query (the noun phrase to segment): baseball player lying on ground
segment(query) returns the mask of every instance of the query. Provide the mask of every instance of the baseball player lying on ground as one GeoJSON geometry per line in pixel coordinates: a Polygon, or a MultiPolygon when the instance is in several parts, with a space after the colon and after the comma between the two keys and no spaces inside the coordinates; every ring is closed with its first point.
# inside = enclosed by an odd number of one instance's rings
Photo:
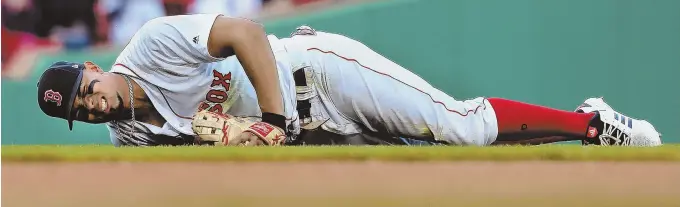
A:
{"type": "Polygon", "coordinates": [[[117,146],[181,145],[210,143],[218,145],[279,145],[312,144],[317,140],[333,136],[348,140],[359,135],[363,141],[327,142],[333,144],[403,144],[402,138],[454,145],[537,144],[565,141],[580,140],[585,144],[651,146],[661,145],[660,135],[649,122],[633,118],[615,111],[600,98],[588,98],[574,113],[500,98],[477,98],[463,101],[454,99],[406,69],[382,56],[361,43],[341,35],[314,31],[308,27],[299,27],[288,39],[266,34],[261,25],[248,20],[212,14],[161,17],[147,22],[134,36],[107,73],[92,62],[79,63],[56,62],[45,71],[38,83],[38,100],[41,110],[49,116],[66,119],[72,131],[73,120],[89,123],[107,123],[112,143],[117,146]]]}

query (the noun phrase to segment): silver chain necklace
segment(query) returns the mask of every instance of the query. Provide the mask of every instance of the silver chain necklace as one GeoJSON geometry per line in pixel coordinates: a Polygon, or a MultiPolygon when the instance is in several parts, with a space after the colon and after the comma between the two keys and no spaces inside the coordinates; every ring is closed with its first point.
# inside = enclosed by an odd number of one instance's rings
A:
{"type": "MultiPolygon", "coordinates": [[[[135,112],[134,101],[134,96],[133,87],[130,79],[127,75],[121,74],[120,75],[124,77],[124,78],[127,83],[129,90],[132,119],[130,134],[129,133],[131,140],[134,136],[134,130],[136,126],[135,112]]],[[[117,133],[121,135],[122,135],[120,122],[116,121],[116,122],[118,126],[117,133]]]]}

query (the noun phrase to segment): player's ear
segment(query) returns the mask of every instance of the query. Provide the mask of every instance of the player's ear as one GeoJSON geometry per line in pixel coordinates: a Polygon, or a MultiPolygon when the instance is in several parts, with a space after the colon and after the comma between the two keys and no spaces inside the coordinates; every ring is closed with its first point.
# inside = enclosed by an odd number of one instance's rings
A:
{"type": "Polygon", "coordinates": [[[97,65],[90,61],[86,61],[85,63],[84,61],[84,64],[87,70],[94,71],[94,72],[103,73],[103,70],[97,65]]]}

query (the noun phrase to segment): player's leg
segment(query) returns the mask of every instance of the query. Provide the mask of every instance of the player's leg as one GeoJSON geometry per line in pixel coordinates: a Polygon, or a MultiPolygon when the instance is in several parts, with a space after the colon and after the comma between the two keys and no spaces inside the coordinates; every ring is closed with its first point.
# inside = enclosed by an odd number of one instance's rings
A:
{"type": "Polygon", "coordinates": [[[406,137],[434,141],[444,141],[452,144],[467,145],[490,145],[497,135],[496,119],[492,108],[486,99],[480,98],[464,101],[459,101],[434,88],[428,83],[416,75],[371,50],[362,44],[340,35],[318,32],[317,36],[301,36],[292,38],[296,45],[288,47],[304,48],[312,62],[314,77],[323,106],[331,119],[323,129],[343,133],[352,133],[353,124],[359,123],[362,127],[374,132],[388,133],[396,137],[406,137]]]}
{"type": "Polygon", "coordinates": [[[341,116],[375,131],[383,131],[394,135],[425,139],[430,138],[455,144],[487,145],[494,143],[514,144],[541,143],[586,139],[586,135],[595,128],[600,134],[604,129],[596,124],[604,122],[618,123],[606,120],[596,111],[592,113],[578,113],[566,111],[499,98],[484,99],[480,98],[464,101],[459,101],[436,89],[416,75],[376,53],[362,44],[340,35],[319,33],[318,37],[309,37],[307,51],[315,55],[313,59],[320,62],[319,84],[323,85],[322,90],[327,94],[326,101],[332,111],[337,110],[341,116]]]}
{"type": "Polygon", "coordinates": [[[503,99],[489,99],[479,98],[471,100],[459,101],[438,90],[416,75],[378,54],[362,44],[340,35],[319,32],[317,36],[299,37],[306,38],[307,50],[321,63],[319,81],[328,95],[328,105],[333,105],[341,115],[374,131],[381,131],[398,136],[426,139],[433,139],[463,145],[488,145],[493,143],[516,144],[527,142],[534,138],[550,135],[567,135],[567,137],[583,137],[592,114],[581,114],[556,110],[503,99]],[[518,115],[514,112],[528,111],[527,114],[518,115]],[[514,116],[528,121],[513,119],[514,116]]]}
{"type": "MultiPolygon", "coordinates": [[[[561,116],[558,112],[537,108],[533,106],[520,103],[512,103],[512,101],[505,100],[491,101],[497,108],[502,108],[508,110],[518,110],[522,108],[533,113],[542,112],[546,114],[534,115],[518,119],[511,117],[504,121],[499,117],[499,125],[505,123],[508,128],[502,131],[494,144],[516,143],[519,144],[537,144],[558,141],[576,140],[582,139],[583,144],[612,145],[651,146],[656,146],[661,144],[661,136],[656,130],[648,121],[644,120],[635,119],[616,111],[601,98],[589,98],[574,111],[578,114],[593,114],[587,126],[588,130],[585,136],[575,136],[567,134],[563,136],[556,136],[526,139],[535,130],[527,130],[529,133],[517,133],[516,127],[521,123],[532,123],[538,127],[539,131],[550,132],[549,134],[554,134],[555,128],[559,130],[570,130],[578,132],[578,124],[582,123],[577,116],[564,117],[563,120],[574,119],[568,123],[564,123],[553,126],[545,123],[558,124],[554,122],[539,121],[548,114],[551,120],[561,116]]],[[[525,114],[511,114],[514,112],[509,112],[506,116],[515,116],[525,114]]],[[[497,109],[497,117],[500,115],[497,109]]]]}
{"type": "Polygon", "coordinates": [[[594,113],[580,113],[567,111],[500,98],[489,98],[488,100],[494,108],[498,122],[498,133],[497,142],[503,142],[510,143],[515,142],[522,143],[568,141],[588,138],[587,133],[588,129],[596,114],[594,113]]]}

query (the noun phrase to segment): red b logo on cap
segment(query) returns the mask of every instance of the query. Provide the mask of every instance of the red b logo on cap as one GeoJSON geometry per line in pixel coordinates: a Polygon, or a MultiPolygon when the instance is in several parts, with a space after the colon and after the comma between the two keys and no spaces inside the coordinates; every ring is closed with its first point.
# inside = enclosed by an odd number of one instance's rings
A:
{"type": "Polygon", "coordinates": [[[48,101],[57,103],[57,106],[61,106],[62,97],[59,92],[55,92],[50,89],[50,90],[45,91],[44,95],[44,99],[46,102],[48,101]]]}

